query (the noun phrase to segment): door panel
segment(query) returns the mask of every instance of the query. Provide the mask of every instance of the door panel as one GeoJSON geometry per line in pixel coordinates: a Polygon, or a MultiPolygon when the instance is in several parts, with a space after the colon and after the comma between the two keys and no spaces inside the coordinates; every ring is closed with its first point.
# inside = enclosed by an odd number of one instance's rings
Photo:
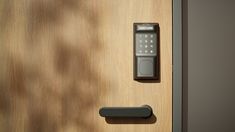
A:
{"type": "Polygon", "coordinates": [[[24,0],[24,2],[15,0],[13,1],[2,0],[1,28],[1,58],[4,61],[0,62],[3,67],[1,70],[0,126],[0,131],[15,131],[19,132],[44,131],[72,132],[76,131],[83,132],[134,132],[153,131],[170,132],[172,129],[172,13],[172,5],[171,0],[138,0],[134,1],[120,0],[58,0],[41,1],[24,0]],[[157,22],[160,26],[160,81],[137,81],[133,80],[133,22],[157,22]],[[146,104],[150,105],[153,109],[154,116],[149,119],[116,119],[109,120],[99,116],[99,109],[104,106],[108,106],[112,107],[121,106],[129,107],[145,105],[146,104]]]}

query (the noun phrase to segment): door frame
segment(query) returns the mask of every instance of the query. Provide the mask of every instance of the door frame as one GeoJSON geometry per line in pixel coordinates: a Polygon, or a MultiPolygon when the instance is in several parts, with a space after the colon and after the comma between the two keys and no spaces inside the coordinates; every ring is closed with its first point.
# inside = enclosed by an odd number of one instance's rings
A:
{"type": "Polygon", "coordinates": [[[172,130],[174,132],[182,132],[182,105],[183,107],[182,100],[183,102],[182,95],[182,51],[182,0],[172,0],[173,16],[173,40],[172,44],[173,48],[173,64],[172,68],[173,80],[173,89],[172,93],[173,105],[173,110],[172,130]]]}

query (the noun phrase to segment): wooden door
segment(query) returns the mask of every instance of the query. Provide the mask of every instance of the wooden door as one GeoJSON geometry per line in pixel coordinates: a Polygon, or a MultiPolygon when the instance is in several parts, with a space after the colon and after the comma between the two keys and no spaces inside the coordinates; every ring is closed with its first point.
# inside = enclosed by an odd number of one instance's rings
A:
{"type": "Polygon", "coordinates": [[[0,40],[1,41],[0,54],[1,59],[0,63],[1,67],[0,72],[0,131],[5,132],[145,132],[172,132],[172,0],[20,0],[0,0],[1,17],[0,40]],[[133,80],[133,22],[150,22],[159,23],[160,29],[160,80],[156,82],[140,82],[133,80]],[[106,106],[124,106],[128,107],[145,105],[144,104],[150,105],[153,109],[154,116],[149,119],[129,119],[107,120],[99,116],[99,108],[106,106]]]}

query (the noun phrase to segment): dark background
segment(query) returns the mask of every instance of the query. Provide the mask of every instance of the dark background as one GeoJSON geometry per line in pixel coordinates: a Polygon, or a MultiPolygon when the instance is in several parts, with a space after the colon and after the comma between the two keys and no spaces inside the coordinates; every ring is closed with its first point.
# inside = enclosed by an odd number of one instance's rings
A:
{"type": "Polygon", "coordinates": [[[183,101],[184,99],[183,116],[184,121],[183,126],[184,132],[235,132],[235,0],[183,0],[183,101]]]}

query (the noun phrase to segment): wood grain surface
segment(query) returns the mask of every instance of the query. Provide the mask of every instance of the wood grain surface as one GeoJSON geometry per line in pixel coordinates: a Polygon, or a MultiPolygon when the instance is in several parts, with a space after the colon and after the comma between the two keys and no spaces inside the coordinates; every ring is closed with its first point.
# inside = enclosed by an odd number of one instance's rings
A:
{"type": "Polygon", "coordinates": [[[0,0],[0,102],[0,132],[171,132],[172,128],[172,0],[0,0]],[[160,26],[160,63],[161,74],[160,81],[156,82],[139,82],[133,80],[133,22],[157,22],[160,26]],[[106,120],[98,115],[99,107],[108,106],[139,106],[147,104],[153,108],[154,116],[147,120],[134,120],[130,119],[106,120]]]}

